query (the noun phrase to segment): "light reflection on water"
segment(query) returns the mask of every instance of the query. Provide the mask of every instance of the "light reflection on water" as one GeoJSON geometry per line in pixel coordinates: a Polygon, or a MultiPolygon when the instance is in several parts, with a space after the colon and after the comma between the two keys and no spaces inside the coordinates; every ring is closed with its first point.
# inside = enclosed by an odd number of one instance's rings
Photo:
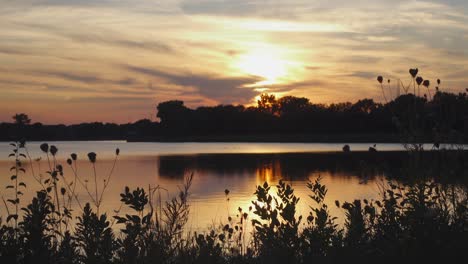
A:
{"type": "MultiPolygon", "coordinates": [[[[100,158],[111,158],[114,154],[116,148],[120,148],[122,156],[128,157],[149,156],[180,155],[208,154],[245,153],[289,153],[312,152],[326,152],[341,151],[344,143],[244,143],[223,142],[205,143],[188,142],[182,143],[162,143],[158,142],[152,143],[128,143],[124,141],[61,141],[57,142],[47,142],[51,145],[56,145],[59,149],[59,155],[63,158],[72,153],[76,153],[84,158],[88,152],[93,151],[97,153],[100,158]]],[[[403,150],[402,144],[387,143],[377,144],[377,148],[382,151],[388,151],[403,150]]],[[[0,160],[8,160],[8,155],[11,151],[11,147],[8,142],[0,142],[0,160]]],[[[42,142],[28,142],[27,145],[32,157],[37,157],[42,154],[39,147],[42,142]]],[[[373,143],[355,143],[349,144],[352,151],[366,151],[373,143]]],[[[426,146],[430,148],[431,144],[426,146]]]]}
{"type": "MultiPolygon", "coordinates": [[[[312,205],[306,185],[307,181],[322,176],[322,181],[329,189],[326,200],[330,207],[332,214],[339,216],[343,213],[334,206],[334,201],[351,201],[355,199],[368,199],[377,198],[379,191],[378,184],[382,182],[384,171],[370,165],[372,158],[369,153],[348,155],[343,153],[316,154],[318,153],[287,153],[279,154],[272,153],[268,154],[232,154],[145,156],[122,157],[117,164],[106,193],[101,211],[114,216],[113,210],[120,208],[121,204],[119,195],[126,185],[131,188],[142,187],[146,189],[150,186],[162,186],[168,190],[160,193],[165,200],[176,194],[186,175],[193,173],[194,175],[190,198],[191,210],[188,230],[198,230],[221,223],[225,223],[228,216],[236,216],[238,206],[246,211],[254,198],[255,187],[266,182],[273,186],[281,179],[288,181],[301,199],[298,210],[305,218],[308,214],[310,205],[312,205]],[[230,190],[228,202],[224,189],[230,190]]],[[[39,185],[32,179],[30,166],[26,164],[26,174],[20,176],[20,180],[25,182],[28,187],[23,198],[23,205],[32,199],[35,190],[39,190],[39,185]]],[[[83,180],[87,180],[90,184],[94,181],[91,164],[80,154],[78,164],[78,173],[83,180]]],[[[97,171],[100,187],[112,166],[112,159],[100,158],[98,153],[97,171]]],[[[0,175],[3,175],[1,182],[5,187],[9,181],[9,169],[12,165],[11,161],[0,161],[0,175]]],[[[41,171],[44,178],[48,165],[44,160],[35,163],[35,171],[41,171]]],[[[73,173],[63,160],[58,161],[64,166],[64,173],[68,182],[73,181],[73,173]]],[[[77,189],[82,204],[90,199],[80,185],[77,189]]],[[[10,190],[2,190],[2,195],[7,197],[11,194],[10,190]]],[[[129,212],[124,206],[120,214],[129,212]]],[[[390,166],[394,162],[390,157],[390,166]]]]}

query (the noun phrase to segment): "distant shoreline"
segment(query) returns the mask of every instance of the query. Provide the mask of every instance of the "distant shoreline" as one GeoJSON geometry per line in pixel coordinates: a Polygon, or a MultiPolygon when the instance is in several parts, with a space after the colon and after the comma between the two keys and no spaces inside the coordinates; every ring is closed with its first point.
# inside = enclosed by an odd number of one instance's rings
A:
{"type": "Polygon", "coordinates": [[[288,134],[286,135],[278,134],[272,135],[209,135],[205,136],[201,135],[181,136],[170,136],[162,135],[158,136],[142,137],[136,136],[127,138],[127,142],[208,142],[214,142],[218,143],[225,142],[235,142],[239,143],[243,142],[254,143],[402,143],[397,135],[387,134],[358,134],[336,135],[325,135],[288,134]]]}
{"type": "MultiPolygon", "coordinates": [[[[402,144],[401,138],[395,134],[270,134],[266,135],[256,134],[250,135],[163,135],[147,136],[133,135],[129,135],[125,137],[88,137],[84,136],[68,137],[31,137],[33,138],[24,137],[27,142],[40,141],[46,142],[61,141],[112,141],[141,142],[182,143],[194,142],[205,143],[293,143],[367,143],[371,144],[392,143],[402,144]]],[[[12,142],[20,139],[19,138],[0,138],[0,142],[12,142]]],[[[420,143],[433,144],[432,138],[428,138],[420,143]]],[[[448,144],[457,142],[444,142],[448,144]]]]}

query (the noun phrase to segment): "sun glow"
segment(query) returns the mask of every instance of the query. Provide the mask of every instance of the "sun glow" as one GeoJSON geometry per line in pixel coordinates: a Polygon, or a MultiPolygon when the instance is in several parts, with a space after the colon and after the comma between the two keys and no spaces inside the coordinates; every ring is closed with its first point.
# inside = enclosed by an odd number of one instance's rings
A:
{"type": "Polygon", "coordinates": [[[278,52],[272,49],[257,49],[240,56],[237,61],[235,66],[243,73],[246,74],[258,76],[264,79],[263,81],[256,83],[256,86],[261,85],[269,85],[277,83],[287,76],[288,72],[288,63],[281,56],[278,52]]]}

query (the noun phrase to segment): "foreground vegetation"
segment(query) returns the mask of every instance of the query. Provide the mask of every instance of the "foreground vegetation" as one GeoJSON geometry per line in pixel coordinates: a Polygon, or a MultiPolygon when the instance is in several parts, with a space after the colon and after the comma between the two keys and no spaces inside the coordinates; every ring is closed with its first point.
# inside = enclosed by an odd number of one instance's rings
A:
{"type": "MultiPolygon", "coordinates": [[[[305,263],[346,256],[392,256],[465,255],[468,248],[468,186],[464,184],[443,184],[424,176],[428,166],[415,177],[406,181],[390,181],[382,187],[381,198],[376,200],[337,201],[331,205],[324,202],[327,192],[326,186],[322,185],[319,178],[308,182],[310,213],[302,216],[297,212],[298,198],[289,184],[281,180],[275,187],[265,183],[255,188],[256,197],[249,208],[239,208],[236,216],[227,218],[224,226],[214,227],[202,233],[190,233],[185,228],[190,212],[189,194],[193,175],[187,177],[178,195],[166,202],[157,199],[160,186],[131,190],[126,186],[120,197],[123,205],[133,213],[120,214],[121,207],[111,215],[100,213],[106,187],[111,178],[113,167],[104,179],[95,174],[87,181],[75,172],[72,177],[64,175],[63,168],[56,160],[57,147],[42,144],[41,148],[50,166],[45,178],[30,165],[27,172],[22,162],[30,158],[25,142],[12,143],[14,164],[11,169],[14,174],[5,192],[10,198],[4,200],[3,214],[8,216],[0,222],[0,263],[285,263],[305,263]],[[21,197],[27,190],[26,185],[20,180],[25,177],[32,177],[42,186],[33,199],[24,206],[21,197]],[[335,206],[344,211],[345,219],[339,219],[330,214],[330,206],[335,206]],[[77,186],[87,192],[90,203],[82,203],[77,194],[77,186]]],[[[77,172],[77,155],[72,153],[66,163],[73,171],[77,172]]],[[[449,154],[466,163],[465,151],[452,150],[449,154]]],[[[95,166],[97,155],[92,152],[87,155],[91,166],[95,166]]],[[[116,162],[120,151],[116,150],[116,162]]],[[[432,150],[439,153],[443,150],[432,150]]]]}

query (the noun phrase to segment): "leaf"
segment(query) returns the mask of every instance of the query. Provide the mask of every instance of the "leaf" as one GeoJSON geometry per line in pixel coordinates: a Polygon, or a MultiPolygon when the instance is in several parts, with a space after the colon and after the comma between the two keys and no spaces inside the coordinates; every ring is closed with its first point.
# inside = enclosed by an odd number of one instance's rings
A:
{"type": "Polygon", "coordinates": [[[18,215],[16,214],[11,214],[13,215],[8,215],[7,220],[8,223],[12,218],[16,220],[18,219],[18,215]]]}
{"type": "Polygon", "coordinates": [[[16,155],[13,153],[11,153],[11,155],[10,153],[8,157],[12,157],[16,155]]]}
{"type": "Polygon", "coordinates": [[[20,155],[21,156],[25,158],[26,158],[26,155],[22,153],[18,155],[20,155]]]}
{"type": "Polygon", "coordinates": [[[27,187],[25,183],[24,182],[20,182],[19,185],[20,186],[22,186],[26,188],[27,187]]]}
{"type": "Polygon", "coordinates": [[[6,186],[6,189],[14,188],[14,186],[13,185],[10,185],[6,186]]]}
{"type": "Polygon", "coordinates": [[[261,224],[258,220],[254,219],[252,220],[252,224],[257,225],[261,225],[261,224]]]}
{"type": "Polygon", "coordinates": [[[17,179],[17,176],[16,175],[12,175],[11,178],[11,180],[13,180],[17,179]]]}
{"type": "Polygon", "coordinates": [[[125,223],[126,222],[126,218],[118,216],[114,216],[114,217],[117,221],[118,224],[125,223]]]}

